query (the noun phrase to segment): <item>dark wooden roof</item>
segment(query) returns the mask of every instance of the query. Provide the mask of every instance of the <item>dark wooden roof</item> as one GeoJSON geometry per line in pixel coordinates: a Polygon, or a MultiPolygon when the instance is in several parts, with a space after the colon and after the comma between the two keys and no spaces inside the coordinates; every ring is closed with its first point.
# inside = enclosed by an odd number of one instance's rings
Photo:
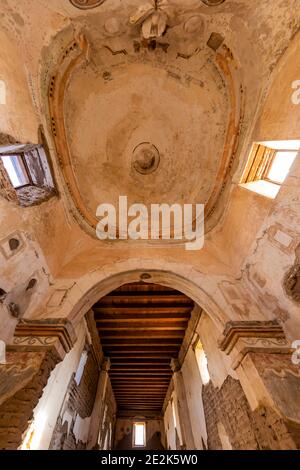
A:
{"type": "Polygon", "coordinates": [[[154,284],[140,283],[134,283],[123,286],[101,299],[93,308],[95,318],[104,354],[111,359],[111,368],[109,374],[117,403],[119,414],[125,413],[134,415],[139,414],[146,415],[160,413],[162,408],[171,377],[170,361],[172,357],[177,357],[181,346],[194,304],[192,300],[176,290],[154,284]]]}

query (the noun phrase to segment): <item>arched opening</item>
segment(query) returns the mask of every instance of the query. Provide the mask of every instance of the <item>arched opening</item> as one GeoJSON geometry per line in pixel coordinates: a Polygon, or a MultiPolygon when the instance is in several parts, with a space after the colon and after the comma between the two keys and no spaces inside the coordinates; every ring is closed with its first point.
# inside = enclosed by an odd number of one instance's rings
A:
{"type": "MultiPolygon", "coordinates": [[[[187,264],[179,264],[171,262],[166,258],[159,259],[137,258],[133,259],[122,259],[115,263],[105,265],[105,269],[100,268],[94,269],[92,273],[85,275],[78,279],[72,293],[72,307],[62,311],[62,315],[68,317],[68,320],[74,324],[79,323],[90,308],[104,296],[125,284],[140,282],[141,281],[154,284],[158,284],[162,286],[177,290],[188,297],[208,314],[218,330],[220,335],[228,321],[240,319],[233,315],[230,316],[228,312],[220,308],[219,303],[214,299],[213,291],[217,286],[217,282],[211,275],[210,279],[211,287],[207,284],[207,275],[187,264]]],[[[60,310],[57,310],[56,315],[60,314],[60,310]]]]}
{"type": "MultiPolygon", "coordinates": [[[[110,358],[111,364],[109,374],[118,409],[118,416],[128,416],[134,418],[138,413],[148,417],[160,415],[172,376],[171,363],[172,358],[177,359],[184,340],[194,304],[188,297],[173,289],[159,285],[140,282],[122,286],[101,299],[92,308],[100,340],[104,355],[110,358]]],[[[191,339],[186,337],[186,342],[191,339]]]]}
{"type": "MultiPolygon", "coordinates": [[[[93,305],[92,310],[97,331],[104,356],[110,360],[110,367],[108,373],[116,408],[115,441],[112,445],[117,449],[133,449],[138,447],[151,450],[167,448],[167,441],[163,423],[165,402],[168,393],[172,387],[172,376],[171,361],[184,357],[192,341],[193,333],[200,311],[188,296],[172,288],[154,283],[149,283],[145,280],[122,285],[106,295],[93,305]]],[[[109,407],[105,405],[102,421],[102,430],[107,433],[102,448],[108,448],[107,435],[111,422],[105,427],[109,407]]]]}
{"type": "MultiPolygon", "coordinates": [[[[189,279],[169,271],[149,269],[136,269],[124,271],[125,265],[121,263],[112,273],[99,280],[99,271],[77,283],[80,298],[73,297],[73,307],[69,305],[64,324],[74,329],[72,344],[63,360],[55,367],[39,400],[32,407],[28,430],[18,445],[25,449],[113,449],[126,450],[135,448],[135,424],[143,424],[143,448],[151,450],[168,449],[239,449],[246,444],[248,448],[258,448],[257,433],[266,432],[273,448],[279,448],[277,433],[268,423],[273,411],[255,404],[256,392],[250,383],[247,369],[241,374],[227,354],[228,344],[237,340],[240,328],[242,336],[247,332],[247,323],[229,321],[222,334],[221,315],[213,316],[200,307],[195,298],[212,309],[214,302],[194,281],[192,271],[189,279]],[[39,432],[41,415],[43,419],[43,431],[39,432]],[[233,426],[235,415],[242,418],[233,426]]],[[[45,337],[44,328],[52,327],[58,319],[46,319],[43,326],[33,323],[33,334],[45,337]]],[[[270,324],[253,325],[250,321],[249,330],[263,328],[263,336],[273,328],[270,324]]],[[[30,334],[31,323],[24,322],[25,333],[30,334]]],[[[283,419],[280,423],[282,433],[286,431],[286,425],[283,419]]],[[[22,327],[17,327],[16,334],[23,336],[22,327]]],[[[281,330],[274,325],[277,337],[281,330]]],[[[137,439],[141,443],[141,433],[137,439]]]]}

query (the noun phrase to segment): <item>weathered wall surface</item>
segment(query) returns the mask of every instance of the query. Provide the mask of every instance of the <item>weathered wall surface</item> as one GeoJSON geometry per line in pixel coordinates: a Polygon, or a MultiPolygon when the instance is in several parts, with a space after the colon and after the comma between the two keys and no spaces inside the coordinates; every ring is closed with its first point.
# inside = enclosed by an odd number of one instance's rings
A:
{"type": "Polygon", "coordinates": [[[233,450],[269,450],[296,449],[296,445],[285,424],[281,418],[274,410],[263,407],[252,413],[240,383],[235,379],[228,377],[220,389],[215,388],[211,382],[203,388],[203,401],[207,426],[208,440],[208,448],[216,450],[224,448],[225,442],[230,443],[233,450]]]}
{"type": "Polygon", "coordinates": [[[81,322],[76,329],[77,341],[73,349],[66,356],[64,360],[55,367],[43,392],[43,395],[34,411],[33,428],[37,425],[38,431],[38,437],[34,447],[38,449],[45,450],[49,448],[50,442],[53,434],[57,419],[61,410],[62,405],[71,377],[76,371],[84,345],[86,334],[86,328],[84,322],[81,322]],[[38,429],[41,423],[42,429],[38,429]]]}
{"type": "Polygon", "coordinates": [[[0,78],[4,82],[5,95],[0,105],[1,110],[0,121],[0,133],[9,135],[19,142],[37,142],[38,120],[32,101],[30,94],[24,63],[24,58],[20,50],[16,44],[13,33],[7,34],[1,27],[0,38],[2,46],[0,54],[1,73],[0,78]]]}
{"type": "Polygon", "coordinates": [[[178,436],[175,425],[173,415],[172,405],[170,401],[169,401],[164,414],[164,427],[166,436],[167,448],[169,450],[175,450],[180,447],[178,436]]]}
{"type": "Polygon", "coordinates": [[[0,423],[0,449],[6,449],[15,450],[21,445],[24,435],[33,416],[33,411],[39,400],[53,368],[56,362],[51,352],[8,352],[7,357],[7,364],[0,366],[1,382],[0,423]]]}
{"type": "Polygon", "coordinates": [[[197,327],[197,331],[207,358],[209,375],[212,382],[215,386],[220,388],[228,375],[231,375],[233,378],[237,378],[236,373],[231,369],[230,359],[218,348],[218,341],[221,333],[215,326],[211,319],[204,312],[201,316],[199,323],[197,327]]]}
{"type": "Polygon", "coordinates": [[[14,225],[14,211],[7,213],[5,209],[6,216],[10,215],[10,222],[6,224],[1,230],[3,237],[0,241],[0,267],[1,271],[0,282],[0,287],[6,293],[2,295],[0,302],[0,339],[7,341],[12,337],[15,327],[18,321],[25,316],[28,310],[34,310],[38,307],[43,305],[45,292],[47,292],[51,279],[48,267],[43,253],[37,241],[33,237],[31,231],[21,228],[17,221],[14,225]]]}
{"type": "Polygon", "coordinates": [[[203,449],[203,442],[206,446],[207,440],[207,434],[206,429],[205,416],[202,401],[202,383],[197,362],[193,348],[190,348],[187,354],[182,367],[182,372],[186,393],[187,402],[195,445],[197,449],[203,449]]]}
{"type": "Polygon", "coordinates": [[[141,421],[146,423],[146,450],[162,450],[165,445],[165,435],[163,423],[162,419],[143,419],[143,417],[136,416],[138,417],[130,419],[122,418],[117,419],[115,431],[115,443],[114,448],[118,450],[128,450],[133,449],[133,423],[136,422],[141,421]]]}
{"type": "MultiPolygon", "coordinates": [[[[252,246],[243,261],[242,276],[248,289],[254,296],[261,311],[268,312],[284,324],[288,335],[295,339],[300,336],[299,315],[299,305],[288,298],[284,284],[286,275],[296,261],[296,249],[300,242],[300,221],[299,186],[297,182],[300,174],[300,158],[299,154],[283,184],[277,198],[270,203],[268,215],[253,240],[252,246]]],[[[299,33],[293,39],[285,53],[270,76],[268,89],[265,94],[257,121],[253,123],[253,132],[241,158],[240,170],[236,174],[236,179],[240,178],[253,141],[266,141],[294,139],[299,139],[299,132],[298,127],[300,108],[296,84],[300,76],[299,63],[296,59],[299,49],[299,33]]],[[[261,204],[256,206],[260,208],[261,204]]]]}
{"type": "Polygon", "coordinates": [[[87,444],[90,421],[96,395],[99,375],[98,366],[92,353],[90,351],[87,356],[87,361],[84,367],[82,377],[78,385],[73,374],[71,377],[60,414],[56,423],[49,448],[53,450],[76,450],[85,449],[87,444]]]}

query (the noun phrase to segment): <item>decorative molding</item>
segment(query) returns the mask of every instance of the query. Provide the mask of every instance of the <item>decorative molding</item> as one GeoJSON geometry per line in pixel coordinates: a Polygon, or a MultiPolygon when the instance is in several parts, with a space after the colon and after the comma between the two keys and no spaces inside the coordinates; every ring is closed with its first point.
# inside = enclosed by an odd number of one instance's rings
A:
{"type": "MultiPolygon", "coordinates": [[[[89,63],[90,51],[90,45],[85,36],[81,34],[73,40],[63,52],[49,79],[48,99],[51,129],[59,164],[65,184],[66,193],[70,204],[70,209],[77,222],[91,235],[96,238],[96,227],[98,223],[97,217],[89,210],[84,201],[78,185],[69,145],[67,131],[65,127],[64,104],[66,89],[74,70],[84,64],[89,63]]],[[[215,54],[213,65],[222,78],[227,87],[230,109],[223,152],[219,163],[214,187],[205,206],[205,214],[206,230],[210,231],[220,216],[220,201],[231,179],[231,171],[239,142],[240,128],[243,122],[244,104],[244,92],[238,71],[239,67],[233,56],[232,52],[223,44],[222,48],[215,54]]],[[[135,58],[130,56],[130,60],[139,60],[135,58]]],[[[185,240],[181,240],[179,244],[187,242],[185,240]]],[[[118,238],[118,226],[116,232],[118,238]]]]}
{"type": "Polygon", "coordinates": [[[228,354],[230,353],[239,338],[244,337],[267,338],[272,337],[281,338],[285,338],[285,335],[281,325],[275,320],[271,321],[267,321],[263,322],[257,321],[233,322],[228,322],[225,327],[223,334],[223,338],[220,343],[220,348],[228,354]]]}
{"type": "Polygon", "coordinates": [[[18,336],[13,339],[13,344],[16,345],[37,346],[50,346],[54,344],[57,340],[57,337],[41,336],[22,336],[18,337],[18,336]]]}
{"type": "Polygon", "coordinates": [[[25,244],[24,240],[20,231],[15,231],[10,234],[6,237],[0,241],[0,252],[7,260],[11,258],[15,255],[22,251],[25,246],[25,244]],[[13,240],[16,244],[15,248],[10,244],[13,240]]]}
{"type": "Polygon", "coordinates": [[[287,368],[283,368],[280,370],[275,369],[273,368],[269,368],[266,370],[272,373],[276,376],[282,379],[282,378],[286,378],[289,375],[291,375],[295,377],[300,378],[300,368],[299,368],[296,370],[291,367],[287,368]]]}
{"type": "Polygon", "coordinates": [[[225,2],[225,0],[201,0],[205,5],[210,6],[218,6],[225,2]]]}
{"type": "Polygon", "coordinates": [[[21,320],[17,326],[14,335],[13,342],[10,348],[21,347],[27,350],[49,348],[54,348],[59,358],[62,359],[73,347],[77,339],[72,325],[70,322],[63,319],[48,319],[39,321],[31,320],[21,320]]]}
{"type": "Polygon", "coordinates": [[[246,355],[250,352],[285,353],[291,352],[282,327],[276,320],[261,322],[257,321],[241,322],[229,322],[226,326],[223,335],[223,337],[219,343],[219,348],[228,355],[232,356],[232,368],[235,370],[241,363],[246,355]]]}
{"type": "Polygon", "coordinates": [[[107,0],[70,0],[70,3],[76,8],[83,10],[93,9],[96,8],[104,3],[107,0]]]}
{"type": "Polygon", "coordinates": [[[299,233],[297,233],[285,227],[279,223],[275,223],[274,225],[270,226],[267,232],[269,242],[274,246],[279,249],[284,253],[288,255],[292,254],[296,249],[300,241],[300,237],[299,233]]]}
{"type": "Polygon", "coordinates": [[[64,111],[64,101],[66,88],[70,78],[74,70],[81,65],[89,61],[90,46],[85,36],[81,33],[64,51],[60,61],[57,65],[57,73],[50,78],[48,94],[52,134],[54,139],[60,166],[67,188],[67,190],[71,197],[74,208],[78,214],[77,220],[82,222],[90,228],[92,228],[94,235],[98,221],[96,217],[88,211],[82,198],[78,185],[72,164],[72,160],[69,148],[65,126],[64,111]]]}

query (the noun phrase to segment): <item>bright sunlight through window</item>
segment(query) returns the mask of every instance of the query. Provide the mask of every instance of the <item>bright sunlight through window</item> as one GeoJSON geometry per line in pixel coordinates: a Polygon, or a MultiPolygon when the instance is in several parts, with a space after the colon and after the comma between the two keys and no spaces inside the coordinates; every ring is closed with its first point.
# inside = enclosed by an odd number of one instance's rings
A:
{"type": "Polygon", "coordinates": [[[203,385],[205,385],[209,383],[210,379],[210,375],[209,375],[207,358],[203,349],[202,343],[199,341],[197,344],[195,351],[197,361],[202,381],[203,385]]]}
{"type": "Polygon", "coordinates": [[[146,434],[145,429],[145,423],[144,423],[138,422],[140,423],[134,423],[133,430],[134,431],[133,434],[134,440],[133,438],[133,443],[135,447],[145,447],[146,434]]]}
{"type": "Polygon", "coordinates": [[[277,151],[274,159],[270,169],[267,175],[268,179],[276,183],[283,183],[297,155],[297,152],[289,151],[277,151]]]}
{"type": "Polygon", "coordinates": [[[254,143],[247,162],[241,182],[241,186],[247,189],[272,199],[275,199],[280,190],[280,187],[287,177],[294,162],[297,156],[298,151],[300,147],[300,140],[290,140],[288,141],[274,141],[254,143]]]}
{"type": "Polygon", "coordinates": [[[172,400],[172,410],[174,425],[175,428],[177,428],[177,424],[176,413],[175,407],[174,400],[172,400]]]}
{"type": "Polygon", "coordinates": [[[29,179],[28,177],[20,156],[16,155],[10,156],[3,156],[2,159],[4,167],[6,170],[13,186],[16,188],[23,186],[29,183],[29,179]]]}

